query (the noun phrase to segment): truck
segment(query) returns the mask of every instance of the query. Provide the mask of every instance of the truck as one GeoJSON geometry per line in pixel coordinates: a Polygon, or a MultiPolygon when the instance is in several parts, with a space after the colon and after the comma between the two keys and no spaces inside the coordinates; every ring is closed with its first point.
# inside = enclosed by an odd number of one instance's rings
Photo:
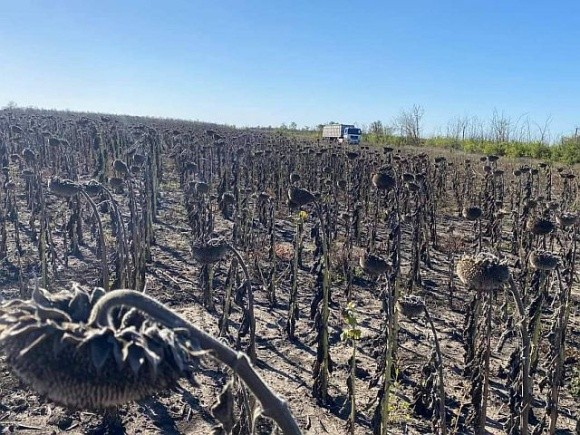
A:
{"type": "Polygon", "coordinates": [[[353,125],[343,124],[330,124],[328,125],[324,125],[322,131],[322,138],[330,141],[331,142],[337,141],[339,143],[360,144],[361,138],[361,130],[353,125]]]}

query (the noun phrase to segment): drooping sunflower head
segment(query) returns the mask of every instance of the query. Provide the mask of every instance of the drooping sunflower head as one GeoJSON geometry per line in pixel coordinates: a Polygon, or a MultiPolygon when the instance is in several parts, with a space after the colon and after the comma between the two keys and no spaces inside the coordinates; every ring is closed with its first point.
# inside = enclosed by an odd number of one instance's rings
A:
{"type": "Polygon", "coordinates": [[[407,295],[400,298],[397,302],[397,307],[398,311],[406,317],[410,319],[415,319],[421,317],[424,313],[425,307],[425,303],[424,299],[418,296],[414,295],[407,295]]]}
{"type": "Polygon", "coordinates": [[[368,274],[372,276],[378,276],[388,272],[391,270],[391,266],[382,258],[376,255],[365,252],[359,259],[359,264],[363,271],[368,274]]]}
{"type": "Polygon", "coordinates": [[[492,253],[482,252],[475,255],[465,255],[457,262],[456,271],[461,281],[467,286],[479,291],[490,291],[498,289],[509,280],[510,274],[508,266],[492,253]]]}
{"type": "Polygon", "coordinates": [[[529,261],[531,266],[535,269],[540,270],[552,270],[556,268],[560,264],[560,260],[558,256],[554,255],[552,252],[544,250],[535,250],[530,253],[529,261]]]}
{"type": "Polygon", "coordinates": [[[116,311],[113,325],[105,326],[89,324],[88,320],[93,306],[105,292],[99,288],[89,290],[74,284],[72,290],[53,293],[40,289],[34,291],[32,300],[12,300],[0,305],[0,349],[15,374],[35,391],[64,406],[81,409],[102,409],[140,399],[160,391],[174,387],[180,377],[189,377],[201,353],[195,342],[190,341],[185,331],[162,326],[133,309],[121,309],[116,311]]]}
{"type": "Polygon", "coordinates": [[[210,264],[215,263],[223,259],[227,255],[228,247],[224,240],[218,238],[207,241],[197,241],[192,246],[192,254],[193,258],[202,264],[210,264]]]}

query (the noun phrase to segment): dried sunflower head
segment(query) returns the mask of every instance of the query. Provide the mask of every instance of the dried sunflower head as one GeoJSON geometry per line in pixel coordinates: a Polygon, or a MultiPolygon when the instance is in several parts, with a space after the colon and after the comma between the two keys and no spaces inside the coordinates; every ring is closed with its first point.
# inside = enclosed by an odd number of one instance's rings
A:
{"type": "Polygon", "coordinates": [[[407,188],[412,192],[419,192],[421,189],[420,185],[414,182],[408,182],[410,183],[406,183],[407,188]]]}
{"type": "Polygon", "coordinates": [[[462,211],[462,216],[466,219],[472,221],[474,221],[480,219],[483,213],[481,208],[476,206],[472,206],[470,207],[464,207],[462,211]]]}
{"type": "Polygon", "coordinates": [[[258,203],[263,204],[267,202],[271,199],[270,195],[266,192],[261,192],[257,194],[258,203]]]}
{"type": "Polygon", "coordinates": [[[103,289],[97,288],[90,290],[74,285],[71,291],[64,291],[54,294],[41,289],[35,291],[31,300],[11,300],[0,305],[0,349],[16,375],[37,392],[62,405],[82,409],[101,409],[140,399],[176,385],[178,379],[190,375],[201,352],[196,343],[188,339],[184,331],[167,328],[132,310],[117,310],[113,326],[101,326],[88,323],[91,309],[104,293],[103,289]]]}
{"type": "Polygon", "coordinates": [[[553,222],[547,219],[539,217],[530,221],[528,221],[527,228],[528,231],[535,235],[545,235],[550,233],[554,231],[556,227],[553,222]]]}
{"type": "Polygon", "coordinates": [[[136,165],[142,165],[145,161],[145,155],[137,153],[133,155],[133,163],[136,165]]]}
{"type": "Polygon", "coordinates": [[[195,242],[192,246],[192,254],[193,258],[202,264],[208,264],[215,263],[223,259],[226,255],[228,251],[228,246],[223,239],[212,239],[206,242],[202,241],[195,242]]]}
{"type": "Polygon", "coordinates": [[[421,297],[414,295],[407,295],[397,300],[397,305],[398,311],[406,317],[410,319],[416,319],[424,314],[425,306],[425,301],[421,297]]]}
{"type": "Polygon", "coordinates": [[[125,175],[129,175],[129,169],[126,163],[120,159],[116,159],[113,163],[113,169],[120,174],[125,175]]]}
{"type": "Polygon", "coordinates": [[[346,190],[347,186],[347,181],[344,179],[338,179],[336,183],[337,187],[341,190],[346,190]]]}
{"type": "Polygon", "coordinates": [[[36,161],[36,155],[33,150],[29,147],[28,147],[23,150],[22,155],[27,163],[28,164],[34,164],[36,161]]]}
{"type": "Polygon", "coordinates": [[[48,187],[50,192],[54,194],[68,198],[72,197],[79,193],[81,186],[77,183],[71,180],[67,179],[62,179],[54,178],[49,181],[48,187]]]}
{"type": "Polygon", "coordinates": [[[301,178],[299,174],[295,173],[291,173],[290,176],[290,181],[291,183],[295,183],[299,181],[300,181],[301,178]]]}
{"type": "Polygon", "coordinates": [[[561,228],[567,228],[573,226],[577,223],[578,219],[578,215],[574,213],[570,212],[563,212],[563,213],[557,216],[556,219],[561,228]]]}
{"type": "Polygon", "coordinates": [[[300,207],[316,201],[316,197],[312,193],[307,190],[301,188],[295,187],[290,187],[287,193],[289,202],[293,204],[298,207],[300,207]]]}
{"type": "Polygon", "coordinates": [[[185,165],[185,170],[188,171],[195,172],[197,169],[197,164],[194,162],[186,162],[185,165]]]}
{"type": "Polygon", "coordinates": [[[461,281],[467,286],[479,291],[490,291],[498,289],[509,280],[510,276],[508,266],[497,257],[491,253],[484,252],[474,255],[465,255],[457,262],[456,271],[461,281]]]}
{"type": "Polygon", "coordinates": [[[380,190],[393,190],[396,186],[396,182],[395,178],[388,174],[384,172],[380,172],[372,175],[371,181],[374,187],[380,190]]]}
{"type": "Polygon", "coordinates": [[[21,175],[25,178],[30,178],[34,177],[35,173],[32,169],[28,168],[26,168],[22,170],[21,175]]]}
{"type": "Polygon", "coordinates": [[[534,268],[540,270],[553,270],[559,265],[560,261],[559,257],[555,255],[551,252],[544,250],[536,250],[531,252],[529,259],[530,265],[534,268]]]}
{"type": "Polygon", "coordinates": [[[368,253],[364,253],[359,259],[359,264],[363,271],[368,274],[372,276],[376,276],[381,275],[390,271],[391,267],[384,259],[376,255],[368,253]]]}
{"type": "Polygon", "coordinates": [[[197,181],[195,185],[195,190],[197,194],[202,195],[209,193],[210,189],[210,187],[208,183],[201,181],[197,181]]]}
{"type": "Polygon", "coordinates": [[[94,197],[100,193],[101,193],[103,186],[98,181],[94,180],[91,180],[86,183],[83,186],[85,190],[89,195],[94,197]]]}
{"type": "Polygon", "coordinates": [[[222,195],[221,199],[221,203],[224,205],[231,205],[235,204],[235,197],[233,193],[229,192],[224,192],[222,195]]]}
{"type": "Polygon", "coordinates": [[[121,178],[116,177],[112,177],[109,179],[109,183],[112,189],[121,189],[124,185],[125,184],[123,179],[121,178]]]}

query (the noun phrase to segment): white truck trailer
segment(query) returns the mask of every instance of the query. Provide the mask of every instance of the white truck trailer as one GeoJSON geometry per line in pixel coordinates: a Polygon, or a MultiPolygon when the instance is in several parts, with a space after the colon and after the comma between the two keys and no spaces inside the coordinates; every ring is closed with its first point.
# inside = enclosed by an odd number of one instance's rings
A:
{"type": "Polygon", "coordinates": [[[330,124],[328,125],[324,125],[322,131],[322,138],[331,141],[331,142],[336,141],[339,143],[345,142],[349,144],[360,144],[361,138],[361,130],[353,125],[339,124],[330,124]]]}

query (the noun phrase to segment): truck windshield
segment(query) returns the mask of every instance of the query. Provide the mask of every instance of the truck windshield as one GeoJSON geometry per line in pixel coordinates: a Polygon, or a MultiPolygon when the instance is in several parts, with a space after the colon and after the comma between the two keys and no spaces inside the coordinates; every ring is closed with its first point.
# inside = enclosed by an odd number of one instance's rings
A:
{"type": "Polygon", "coordinates": [[[349,128],[347,134],[354,135],[359,135],[361,134],[361,130],[357,128],[349,128]]]}

